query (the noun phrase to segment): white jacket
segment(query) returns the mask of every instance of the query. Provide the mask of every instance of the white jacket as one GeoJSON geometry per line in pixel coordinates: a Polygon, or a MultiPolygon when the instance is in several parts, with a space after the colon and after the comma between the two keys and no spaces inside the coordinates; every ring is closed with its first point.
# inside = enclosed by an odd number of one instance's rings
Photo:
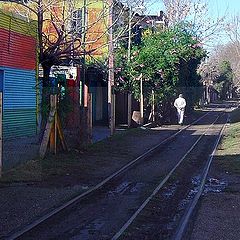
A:
{"type": "Polygon", "coordinates": [[[180,97],[179,97],[175,100],[174,105],[177,109],[184,110],[184,109],[186,106],[186,100],[184,98],[180,97]]]}

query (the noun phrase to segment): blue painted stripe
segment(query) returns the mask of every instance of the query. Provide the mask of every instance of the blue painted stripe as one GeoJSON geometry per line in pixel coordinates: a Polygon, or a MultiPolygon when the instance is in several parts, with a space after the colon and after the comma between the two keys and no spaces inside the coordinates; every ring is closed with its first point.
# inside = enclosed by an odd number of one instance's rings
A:
{"type": "Polygon", "coordinates": [[[3,85],[3,137],[7,138],[11,138],[21,136],[31,136],[36,134],[36,72],[32,70],[24,70],[4,67],[0,67],[0,70],[4,70],[3,85]]]}
{"type": "Polygon", "coordinates": [[[4,70],[4,77],[3,92],[4,96],[3,109],[12,109],[25,107],[26,108],[32,108],[36,107],[36,72],[31,70],[23,70],[11,68],[6,68],[0,67],[1,70],[4,70]]]}

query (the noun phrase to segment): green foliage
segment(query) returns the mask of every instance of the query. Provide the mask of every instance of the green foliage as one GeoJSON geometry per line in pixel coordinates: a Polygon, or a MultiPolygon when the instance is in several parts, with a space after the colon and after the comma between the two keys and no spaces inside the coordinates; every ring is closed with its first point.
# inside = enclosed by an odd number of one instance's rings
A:
{"type": "Polygon", "coordinates": [[[233,73],[230,62],[228,61],[223,61],[220,65],[220,73],[219,80],[221,81],[225,81],[232,82],[233,78],[233,73]]]}
{"type": "Polygon", "coordinates": [[[128,62],[126,49],[121,48],[117,51],[116,64],[116,72],[117,90],[123,90],[132,92],[135,98],[139,100],[140,86],[140,79],[142,76],[144,87],[144,95],[149,104],[151,101],[151,93],[153,89],[156,95],[156,101],[159,103],[166,101],[177,93],[179,88],[199,86],[199,77],[196,72],[197,67],[200,62],[206,55],[206,53],[199,43],[198,39],[193,36],[182,26],[176,26],[176,27],[160,32],[149,35],[144,35],[141,46],[134,46],[131,50],[131,58],[128,62]]]}
{"type": "Polygon", "coordinates": [[[231,65],[229,61],[222,61],[219,67],[219,75],[216,80],[216,82],[214,86],[218,91],[220,94],[220,98],[224,100],[225,99],[227,98],[230,93],[232,84],[233,84],[233,71],[231,67],[231,65]]]}

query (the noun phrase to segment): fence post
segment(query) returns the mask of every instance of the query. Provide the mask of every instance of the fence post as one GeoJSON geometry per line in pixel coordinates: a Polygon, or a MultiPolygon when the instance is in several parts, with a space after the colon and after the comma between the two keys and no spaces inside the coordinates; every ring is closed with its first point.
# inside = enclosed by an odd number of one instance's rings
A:
{"type": "Polygon", "coordinates": [[[3,154],[2,149],[3,151],[2,144],[3,141],[2,136],[2,117],[3,113],[2,98],[2,92],[0,92],[0,177],[2,176],[3,160],[3,154]]]}
{"type": "Polygon", "coordinates": [[[131,126],[132,114],[132,94],[128,93],[128,128],[132,127],[131,126]]]}
{"type": "Polygon", "coordinates": [[[93,124],[92,113],[93,112],[92,105],[92,93],[89,93],[89,97],[88,110],[88,117],[89,121],[88,122],[89,126],[88,127],[89,131],[88,135],[89,133],[89,142],[92,143],[93,128],[93,124]]]}

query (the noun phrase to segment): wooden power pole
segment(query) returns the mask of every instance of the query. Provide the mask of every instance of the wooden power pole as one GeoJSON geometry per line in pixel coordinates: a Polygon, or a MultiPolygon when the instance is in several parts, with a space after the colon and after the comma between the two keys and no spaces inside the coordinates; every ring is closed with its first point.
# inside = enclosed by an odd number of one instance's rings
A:
{"type": "Polygon", "coordinates": [[[115,107],[112,95],[112,88],[114,84],[114,66],[113,47],[113,4],[113,0],[108,0],[109,6],[109,17],[108,21],[109,29],[109,49],[108,47],[109,52],[109,56],[108,62],[109,66],[108,77],[108,112],[109,122],[110,132],[112,136],[115,130],[115,118],[114,120],[115,112],[115,107]]]}

